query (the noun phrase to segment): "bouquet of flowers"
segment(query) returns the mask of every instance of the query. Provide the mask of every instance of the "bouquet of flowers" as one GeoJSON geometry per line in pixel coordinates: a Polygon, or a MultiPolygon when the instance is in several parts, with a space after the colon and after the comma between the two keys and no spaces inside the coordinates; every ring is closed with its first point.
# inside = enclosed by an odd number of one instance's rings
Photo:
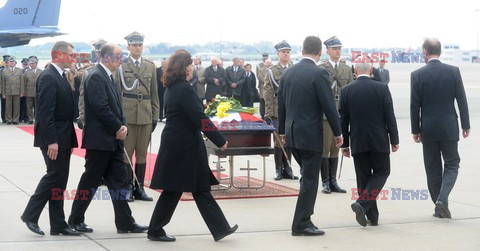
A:
{"type": "Polygon", "coordinates": [[[205,114],[210,117],[217,116],[220,118],[228,117],[228,113],[236,113],[234,112],[241,113],[239,112],[253,114],[257,112],[257,108],[249,107],[242,107],[239,101],[231,97],[224,97],[217,94],[214,100],[209,104],[205,110],[205,114]]]}

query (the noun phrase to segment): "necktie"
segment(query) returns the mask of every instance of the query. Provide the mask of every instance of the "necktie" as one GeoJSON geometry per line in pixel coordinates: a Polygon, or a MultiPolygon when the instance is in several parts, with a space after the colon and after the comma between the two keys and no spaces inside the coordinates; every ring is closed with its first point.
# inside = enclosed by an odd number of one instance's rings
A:
{"type": "Polygon", "coordinates": [[[67,81],[68,83],[68,80],[64,71],[62,74],[63,79],[67,81]]]}
{"type": "Polygon", "coordinates": [[[134,62],[136,63],[135,64],[138,70],[140,68],[140,64],[138,60],[134,62]]]}
{"type": "Polygon", "coordinates": [[[214,71],[217,72],[217,67],[214,67],[214,71]]]}
{"type": "Polygon", "coordinates": [[[234,67],[234,71],[236,74],[237,71],[237,67],[234,67]]]}
{"type": "Polygon", "coordinates": [[[114,80],[113,75],[110,75],[110,78],[113,86],[115,86],[115,84],[114,80]]]}
{"type": "Polygon", "coordinates": [[[337,70],[338,66],[338,64],[335,64],[335,68],[334,66],[335,70],[337,70]]]}

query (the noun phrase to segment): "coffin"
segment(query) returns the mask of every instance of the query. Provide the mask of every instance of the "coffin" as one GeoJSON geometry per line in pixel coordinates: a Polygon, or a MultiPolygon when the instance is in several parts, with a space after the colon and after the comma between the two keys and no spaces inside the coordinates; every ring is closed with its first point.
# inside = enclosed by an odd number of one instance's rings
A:
{"type": "MultiPolygon", "coordinates": [[[[228,148],[251,147],[270,147],[272,139],[272,134],[276,129],[272,126],[267,124],[263,121],[253,122],[241,122],[234,121],[230,122],[224,122],[216,127],[221,131],[225,138],[228,142],[228,148]]],[[[217,148],[211,141],[207,140],[205,145],[210,148],[217,148]]]]}

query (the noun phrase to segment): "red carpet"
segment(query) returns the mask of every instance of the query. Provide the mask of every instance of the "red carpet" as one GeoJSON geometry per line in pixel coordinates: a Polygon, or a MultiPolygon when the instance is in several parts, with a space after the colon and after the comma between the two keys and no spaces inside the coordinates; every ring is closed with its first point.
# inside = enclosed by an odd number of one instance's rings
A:
{"type": "MultiPolygon", "coordinates": [[[[275,197],[298,196],[298,190],[270,182],[266,182],[265,186],[260,189],[237,189],[232,187],[228,190],[220,191],[211,191],[215,199],[234,199],[257,198],[275,197]]],[[[152,153],[147,155],[147,168],[145,176],[145,182],[147,187],[149,186],[153,172],[157,155],[158,154],[152,153]]],[[[247,178],[246,176],[239,176],[234,178],[234,184],[238,186],[246,186],[247,178]]],[[[74,148],[73,154],[79,157],[85,158],[86,150],[81,148],[74,148]]],[[[34,135],[34,126],[18,126],[16,127],[32,135],[34,135]]],[[[76,127],[76,131],[79,147],[82,143],[82,131],[76,127]]],[[[193,200],[191,193],[183,193],[181,200],[184,201],[188,201],[193,200]]],[[[262,181],[251,177],[250,181],[252,186],[258,186],[262,184],[262,181]]],[[[222,177],[224,178],[228,177],[228,175],[222,173],[222,177]]],[[[131,162],[135,163],[135,157],[131,162]]],[[[216,175],[215,171],[213,175],[216,175]]]]}
{"type": "MultiPolygon", "coordinates": [[[[257,198],[280,197],[285,197],[298,196],[299,190],[288,187],[267,181],[264,187],[259,189],[237,189],[233,187],[227,190],[216,191],[212,191],[212,195],[216,200],[231,199],[244,199],[257,198]]],[[[247,186],[247,176],[238,176],[234,178],[234,184],[237,186],[247,186]]],[[[260,186],[264,181],[250,177],[250,186],[260,186]]],[[[184,201],[189,201],[193,200],[192,193],[183,193],[181,200],[184,201]]]]}

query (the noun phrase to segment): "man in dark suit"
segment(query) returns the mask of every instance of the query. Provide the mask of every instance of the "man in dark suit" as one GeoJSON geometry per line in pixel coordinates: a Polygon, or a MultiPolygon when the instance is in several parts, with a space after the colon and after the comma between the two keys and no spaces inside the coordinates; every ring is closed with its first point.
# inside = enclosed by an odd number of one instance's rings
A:
{"type": "Polygon", "coordinates": [[[233,97],[238,100],[241,100],[242,90],[244,84],[246,79],[245,71],[241,65],[241,59],[240,59],[236,57],[233,60],[233,65],[226,68],[225,73],[226,77],[225,78],[225,83],[226,95],[230,97],[230,96],[233,97]]]}
{"type": "Polygon", "coordinates": [[[83,132],[83,143],[82,148],[86,148],[86,157],[85,170],[78,185],[77,191],[88,191],[85,199],[76,197],[72,207],[69,223],[74,229],[80,232],[93,232],[93,229],[84,223],[86,211],[92,199],[102,177],[103,177],[109,190],[115,213],[115,222],[118,233],[138,233],[146,231],[149,227],[136,224],[131,214],[130,208],[126,200],[127,186],[127,167],[124,161],[124,140],[127,134],[126,120],[122,110],[121,99],[118,89],[113,79],[112,72],[116,71],[122,63],[121,56],[123,50],[116,44],[106,44],[100,51],[101,62],[92,69],[85,80],[84,102],[85,106],[85,121],[83,132]]]}
{"type": "Polygon", "coordinates": [[[65,221],[65,217],[63,209],[64,203],[63,193],[66,188],[69,172],[70,158],[72,149],[78,146],[76,135],[73,123],[73,114],[74,106],[72,90],[63,70],[70,66],[73,54],[73,45],[63,41],[59,41],[52,47],[52,63],[38,78],[36,84],[36,92],[37,102],[34,132],[34,146],[41,149],[47,169],[47,174],[42,177],[34,193],[31,197],[21,218],[30,230],[39,235],[45,235],[38,225],[38,220],[45,205],[49,201],[49,212],[51,228],[50,235],[80,235],[77,231],[70,229],[65,221]]]}
{"type": "Polygon", "coordinates": [[[442,218],[452,218],[448,207],[448,198],[457,178],[460,160],[458,152],[459,130],[454,102],[457,101],[464,138],[469,137],[470,129],[468,106],[462,79],[458,67],[444,64],[437,59],[441,53],[441,43],[435,39],[426,39],[422,47],[427,61],[427,65],[411,73],[411,125],[414,142],[423,143],[423,153],[429,191],[432,201],[436,204],[434,216],[442,218]],[[442,156],[444,161],[444,170],[442,166],[442,156]]]}
{"type": "Polygon", "coordinates": [[[163,83],[162,78],[165,70],[168,63],[168,61],[164,59],[164,60],[161,61],[161,66],[156,69],[158,90],[159,104],[159,121],[163,121],[164,119],[164,101],[163,99],[165,91],[166,88],[163,85],[163,83]]]}
{"type": "Polygon", "coordinates": [[[225,70],[219,65],[218,64],[218,59],[214,58],[211,61],[211,66],[210,66],[205,69],[205,73],[204,75],[207,86],[205,96],[206,101],[207,99],[207,103],[211,101],[217,95],[222,93],[222,84],[225,80],[225,70]]]}
{"type": "Polygon", "coordinates": [[[357,63],[355,69],[357,79],[342,89],[340,99],[340,110],[342,133],[345,137],[342,151],[345,158],[353,154],[359,199],[351,206],[356,215],[356,220],[363,226],[367,226],[366,215],[372,226],[378,225],[379,214],[376,201],[379,193],[382,189],[390,173],[389,145],[391,144],[392,152],[396,152],[399,147],[399,140],[397,126],[393,108],[393,101],[388,87],[379,82],[370,79],[370,73],[373,66],[369,63],[357,63]],[[351,154],[350,151],[350,138],[351,140],[351,154]]]}
{"type": "Polygon", "coordinates": [[[379,63],[379,68],[377,69],[380,80],[378,81],[381,82],[387,85],[389,84],[390,79],[389,75],[389,71],[388,70],[384,68],[385,64],[386,61],[382,59],[379,63]]]}
{"type": "Polygon", "coordinates": [[[300,166],[300,172],[302,176],[300,180],[300,190],[292,226],[292,236],[307,235],[324,235],[323,231],[318,229],[311,221],[311,216],[314,212],[314,206],[317,194],[323,147],[323,131],[322,124],[324,112],[333,131],[337,147],[343,144],[339,119],[333,95],[331,90],[328,72],[323,68],[317,67],[316,63],[320,60],[322,45],[321,41],[318,37],[308,36],[303,43],[302,53],[304,57],[300,62],[287,69],[280,80],[278,95],[279,133],[286,142],[286,147],[291,150],[295,159],[300,166]]]}

